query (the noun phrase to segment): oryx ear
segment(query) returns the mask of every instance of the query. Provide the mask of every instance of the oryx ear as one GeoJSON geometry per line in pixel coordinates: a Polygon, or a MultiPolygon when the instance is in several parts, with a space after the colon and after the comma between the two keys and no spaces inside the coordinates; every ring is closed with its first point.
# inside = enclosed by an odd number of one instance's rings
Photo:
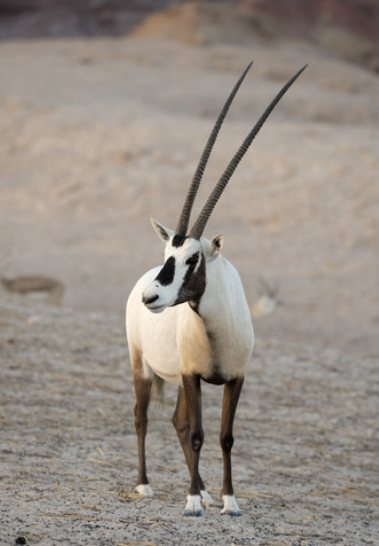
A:
{"type": "Polygon", "coordinates": [[[216,257],[220,252],[222,248],[224,241],[224,234],[220,234],[216,236],[211,240],[211,255],[212,257],[216,257]]]}
{"type": "Polygon", "coordinates": [[[166,227],[153,218],[150,218],[151,223],[154,229],[162,241],[167,242],[170,238],[174,236],[174,231],[166,227]]]}

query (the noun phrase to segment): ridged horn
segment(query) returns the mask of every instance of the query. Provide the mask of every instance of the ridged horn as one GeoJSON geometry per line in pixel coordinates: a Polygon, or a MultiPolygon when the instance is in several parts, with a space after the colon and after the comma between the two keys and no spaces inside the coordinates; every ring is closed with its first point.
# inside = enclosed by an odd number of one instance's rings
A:
{"type": "Polygon", "coordinates": [[[228,182],[256,136],[271,113],[283,96],[305,69],[309,65],[305,65],[302,69],[297,72],[284,86],[272,101],[248,135],[230,162],[204,206],[198,218],[189,233],[189,237],[197,239],[201,237],[207,222],[212,212],[228,182]]]}
{"type": "Polygon", "coordinates": [[[237,82],[222,109],[207,142],[192,180],[181,214],[175,233],[183,238],[187,233],[190,217],[194,201],[210,155],[221,127],[232,102],[248,71],[253,63],[251,62],[247,67],[237,82]]]}

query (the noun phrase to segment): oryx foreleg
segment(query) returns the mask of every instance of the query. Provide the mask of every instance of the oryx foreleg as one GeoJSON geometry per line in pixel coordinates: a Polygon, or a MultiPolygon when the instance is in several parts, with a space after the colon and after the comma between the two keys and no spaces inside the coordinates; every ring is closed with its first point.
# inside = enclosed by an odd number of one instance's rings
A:
{"type": "Polygon", "coordinates": [[[234,496],[232,480],[231,452],[234,440],[233,435],[233,425],[236,411],[244,379],[243,377],[239,377],[225,384],[224,389],[222,416],[222,421],[220,437],[220,442],[223,454],[223,478],[222,497],[224,505],[221,513],[236,516],[241,514],[240,510],[234,496]]]}
{"type": "MultiPolygon", "coordinates": [[[[186,462],[190,473],[192,468],[192,457],[193,453],[190,438],[190,424],[184,391],[183,387],[179,387],[176,407],[174,415],[172,420],[182,447],[186,462]]],[[[203,481],[199,473],[199,482],[202,501],[206,503],[210,503],[214,501],[206,490],[206,489],[203,481]]]]}
{"type": "Polygon", "coordinates": [[[196,375],[183,375],[183,381],[185,400],[189,417],[190,431],[190,444],[191,448],[190,467],[190,475],[191,479],[190,484],[189,494],[187,498],[187,503],[183,515],[202,516],[201,499],[201,487],[199,471],[199,465],[200,453],[204,438],[204,434],[202,426],[201,396],[200,377],[196,375]]]}
{"type": "Polygon", "coordinates": [[[150,400],[152,383],[152,379],[146,379],[140,376],[139,377],[138,371],[134,373],[134,383],[136,396],[135,415],[135,426],[138,442],[138,455],[139,463],[137,484],[136,491],[140,493],[141,496],[148,497],[153,496],[153,492],[149,484],[146,471],[145,438],[146,438],[148,422],[148,408],[150,400]]]}

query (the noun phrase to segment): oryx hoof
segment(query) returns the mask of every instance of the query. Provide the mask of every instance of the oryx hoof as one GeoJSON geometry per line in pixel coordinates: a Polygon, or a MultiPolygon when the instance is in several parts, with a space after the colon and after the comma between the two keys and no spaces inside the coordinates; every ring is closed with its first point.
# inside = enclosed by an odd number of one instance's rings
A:
{"type": "Polygon", "coordinates": [[[203,513],[201,505],[201,496],[199,495],[188,495],[187,499],[187,503],[183,513],[184,516],[193,516],[198,517],[203,515],[203,513]]]}
{"type": "Polygon", "coordinates": [[[224,504],[223,508],[221,512],[222,515],[239,516],[241,516],[241,512],[238,505],[234,495],[226,495],[222,497],[224,504]]]}
{"type": "Polygon", "coordinates": [[[135,490],[139,493],[141,497],[145,497],[149,498],[153,497],[154,494],[152,489],[149,484],[141,484],[136,486],[135,490]]]}

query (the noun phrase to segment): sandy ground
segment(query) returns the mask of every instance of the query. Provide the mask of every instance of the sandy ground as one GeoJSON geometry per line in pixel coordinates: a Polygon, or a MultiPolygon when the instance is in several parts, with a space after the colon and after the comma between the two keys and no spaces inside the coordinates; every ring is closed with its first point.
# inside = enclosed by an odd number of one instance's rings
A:
{"type": "MultiPolygon", "coordinates": [[[[65,282],[66,292],[62,309],[19,300],[1,290],[1,366],[0,543],[13,544],[17,536],[26,536],[28,544],[215,544],[348,545],[379,544],[378,441],[379,209],[378,160],[379,82],[377,76],[303,43],[192,46],[144,39],[67,40],[0,43],[0,190],[0,249],[7,276],[45,274],[65,282]],[[138,276],[161,261],[163,249],[149,225],[149,215],[174,228],[181,203],[215,116],[240,73],[251,59],[256,61],[227,119],[207,172],[196,212],[237,147],[272,96],[296,70],[308,62],[309,68],[274,113],[244,160],[209,222],[205,235],[226,234],[224,253],[240,270],[249,302],[257,301],[260,276],[279,285],[282,304],[274,314],[256,322],[257,345],[240,408],[236,430],[235,486],[244,516],[232,520],[219,515],[220,504],[209,508],[201,522],[181,518],[188,480],[187,471],[170,421],[175,393],[168,390],[165,406],[153,419],[149,441],[151,479],[157,495],[153,501],[139,501],[132,492],[136,474],[136,446],[132,418],[134,401],[123,326],[124,302],[138,276]]],[[[210,488],[218,500],[221,461],[217,443],[220,389],[206,387],[206,439],[202,466],[210,488]]]]}
{"type": "Polygon", "coordinates": [[[361,359],[358,367],[354,358],[342,357],[335,351],[320,351],[272,340],[261,345],[250,364],[235,426],[234,475],[236,493],[243,515],[237,519],[220,515],[221,451],[218,446],[221,387],[206,386],[204,398],[204,425],[206,437],[201,464],[203,476],[216,502],[208,508],[202,519],[182,517],[189,476],[171,421],[176,392],[168,387],[164,406],[152,412],[148,442],[148,464],[155,497],[151,500],[139,500],[133,490],[137,472],[137,453],[133,419],[134,396],[122,324],[115,317],[100,313],[84,314],[7,304],[1,307],[0,351],[1,365],[0,398],[1,447],[0,458],[1,519],[0,543],[12,545],[17,537],[25,537],[29,545],[67,544],[135,546],[163,544],[341,546],[377,545],[379,541],[378,385],[379,372],[376,359],[361,359]]]}

